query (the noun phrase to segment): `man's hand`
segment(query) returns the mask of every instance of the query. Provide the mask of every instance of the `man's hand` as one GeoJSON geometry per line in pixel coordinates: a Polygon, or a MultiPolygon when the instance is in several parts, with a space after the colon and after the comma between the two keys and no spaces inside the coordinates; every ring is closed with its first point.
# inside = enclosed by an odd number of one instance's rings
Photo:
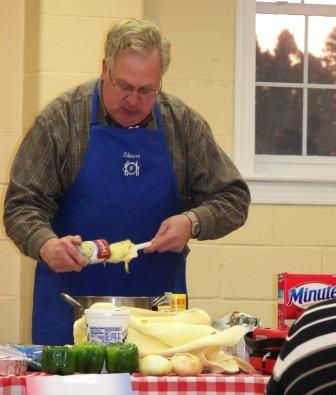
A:
{"type": "Polygon", "coordinates": [[[43,244],[40,250],[40,256],[44,262],[48,264],[51,269],[56,272],[69,272],[74,271],[78,272],[81,271],[83,267],[87,265],[87,260],[82,256],[77,247],[81,244],[82,240],[80,236],[67,236],[60,238],[54,238],[50,239],[43,244]]]}
{"type": "Polygon", "coordinates": [[[168,251],[175,252],[182,252],[191,237],[191,223],[187,216],[182,214],[180,215],[176,215],[166,219],[161,224],[159,229],[157,233],[153,238],[151,246],[145,249],[144,252],[149,253],[157,251],[160,252],[164,252],[168,251]]]}

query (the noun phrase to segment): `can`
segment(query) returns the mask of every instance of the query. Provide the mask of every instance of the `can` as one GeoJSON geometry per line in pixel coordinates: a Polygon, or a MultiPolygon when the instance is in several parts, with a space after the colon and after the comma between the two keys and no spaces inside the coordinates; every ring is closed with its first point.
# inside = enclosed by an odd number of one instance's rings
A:
{"type": "Polygon", "coordinates": [[[178,294],[172,293],[171,296],[171,311],[175,311],[174,312],[186,310],[187,301],[187,297],[186,294],[178,294]]]}

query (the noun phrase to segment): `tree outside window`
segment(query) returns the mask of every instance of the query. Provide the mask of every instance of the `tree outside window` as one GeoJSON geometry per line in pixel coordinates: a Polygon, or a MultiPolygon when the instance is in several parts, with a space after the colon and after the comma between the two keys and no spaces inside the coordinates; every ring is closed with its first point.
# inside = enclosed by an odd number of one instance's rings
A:
{"type": "Polygon", "coordinates": [[[336,18],[278,14],[256,14],[256,108],[255,131],[255,153],[263,155],[303,155],[336,156],[336,89],[335,85],[336,79],[336,18]],[[262,49],[258,39],[264,32],[263,28],[258,35],[259,26],[271,21],[276,26],[288,23],[288,27],[278,31],[277,41],[272,49],[262,49]],[[324,36],[320,32],[314,36],[313,32],[318,32],[319,26],[329,26],[329,32],[324,36]],[[310,42],[320,45],[320,53],[314,55],[310,42]]]}
{"type": "Polygon", "coordinates": [[[336,204],[336,198],[336,0],[308,0],[272,1],[236,0],[237,8],[236,44],[235,97],[235,162],[250,186],[253,202],[270,203],[336,204]]]}

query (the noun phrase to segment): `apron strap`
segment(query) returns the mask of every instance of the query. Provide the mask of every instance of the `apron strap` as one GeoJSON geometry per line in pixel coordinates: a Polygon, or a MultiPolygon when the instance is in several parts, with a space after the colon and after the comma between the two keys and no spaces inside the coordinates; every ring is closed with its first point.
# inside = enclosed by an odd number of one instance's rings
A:
{"type": "Polygon", "coordinates": [[[154,106],[154,114],[157,122],[158,128],[161,132],[164,132],[164,128],[162,119],[161,112],[159,110],[157,102],[156,102],[154,106]]]}

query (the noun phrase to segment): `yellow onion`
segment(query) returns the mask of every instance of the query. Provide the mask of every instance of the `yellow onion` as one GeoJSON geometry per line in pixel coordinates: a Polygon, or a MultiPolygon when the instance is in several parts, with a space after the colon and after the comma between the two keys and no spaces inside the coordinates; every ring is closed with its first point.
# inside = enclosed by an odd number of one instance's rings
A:
{"type": "Polygon", "coordinates": [[[178,375],[183,376],[195,375],[201,373],[203,369],[203,366],[200,360],[196,355],[188,353],[176,353],[171,359],[172,368],[174,373],[178,375]]]}
{"type": "Polygon", "coordinates": [[[139,369],[142,374],[152,376],[169,375],[172,371],[172,365],[169,359],[166,358],[162,356],[154,354],[149,354],[140,360],[139,369]]]}

